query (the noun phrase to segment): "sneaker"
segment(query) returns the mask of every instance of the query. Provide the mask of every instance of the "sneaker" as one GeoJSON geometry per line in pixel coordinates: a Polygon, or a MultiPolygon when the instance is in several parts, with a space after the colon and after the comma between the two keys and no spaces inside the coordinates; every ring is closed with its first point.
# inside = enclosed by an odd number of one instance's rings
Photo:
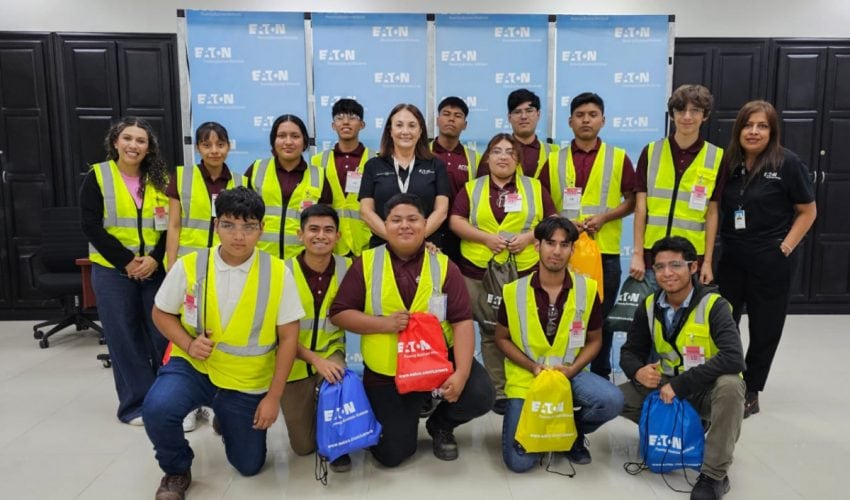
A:
{"type": "Polygon", "coordinates": [[[433,450],[434,454],[438,459],[446,461],[451,461],[458,458],[458,448],[456,440],[451,430],[436,429],[432,430],[426,425],[429,434],[433,439],[433,450]]]}
{"type": "Polygon", "coordinates": [[[211,424],[214,418],[215,418],[215,414],[214,410],[210,407],[206,406],[201,406],[196,412],[198,418],[207,422],[211,424]]]}
{"type": "Polygon", "coordinates": [[[221,425],[220,421],[218,417],[214,415],[211,422],[211,425],[215,434],[219,436],[223,435],[222,434],[221,425]]]}
{"type": "Polygon", "coordinates": [[[504,415],[506,411],[507,402],[506,398],[495,399],[492,409],[493,412],[499,415],[504,415]]]}
{"type": "Polygon", "coordinates": [[[197,410],[193,410],[185,416],[182,423],[182,427],[184,432],[190,432],[194,431],[197,427],[197,410]]]}
{"type": "Polygon", "coordinates": [[[748,392],[745,397],[744,410],[743,418],[747,418],[752,415],[760,412],[758,397],[758,392],[748,392]]]}
{"type": "Polygon", "coordinates": [[[333,461],[329,464],[330,470],[331,470],[337,473],[347,472],[351,470],[351,460],[349,455],[346,454],[339,457],[333,461]]]}
{"type": "Polygon", "coordinates": [[[189,470],[183,474],[171,475],[167,474],[163,476],[161,483],[156,492],[155,500],[185,500],[185,494],[191,483],[191,471],[189,470]]]}
{"type": "Polygon", "coordinates": [[[142,416],[138,416],[126,422],[126,424],[133,426],[142,426],[144,425],[143,418],[142,416]]]}
{"type": "Polygon", "coordinates": [[[573,446],[569,451],[565,452],[566,457],[574,464],[583,465],[591,464],[592,458],[587,446],[588,442],[583,434],[579,434],[573,446]]]}
{"type": "Polygon", "coordinates": [[[692,490],[690,497],[691,500],[719,500],[723,498],[724,494],[730,492],[730,483],[727,475],[721,480],[712,479],[704,474],[700,474],[696,483],[692,490]]]}

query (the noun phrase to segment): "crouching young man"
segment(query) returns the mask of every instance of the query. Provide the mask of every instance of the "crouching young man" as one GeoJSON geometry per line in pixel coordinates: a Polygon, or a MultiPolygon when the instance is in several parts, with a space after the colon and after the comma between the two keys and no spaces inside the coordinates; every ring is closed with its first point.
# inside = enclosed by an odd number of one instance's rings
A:
{"type": "Polygon", "coordinates": [[[190,484],[193,452],[183,434],[182,420],[189,411],[200,406],[212,406],[219,421],[228,461],[244,476],[256,475],[266,462],[266,431],[277,419],[280,401],[296,352],[299,320],[304,314],[294,281],[282,261],[255,249],[263,227],[264,204],[259,195],[244,187],[224,191],[217,197],[215,229],[222,244],[180,258],[168,274],[156,296],[153,319],[158,328],[173,344],[171,359],[160,371],[144,402],[143,413],[146,432],[154,446],[156,459],[165,474],[156,493],[156,500],[183,499],[190,484]]]}

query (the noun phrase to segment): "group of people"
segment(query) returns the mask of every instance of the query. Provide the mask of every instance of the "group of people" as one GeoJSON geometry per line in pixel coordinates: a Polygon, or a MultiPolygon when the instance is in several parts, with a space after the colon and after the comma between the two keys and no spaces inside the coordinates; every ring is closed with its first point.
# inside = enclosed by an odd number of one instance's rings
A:
{"type": "MultiPolygon", "coordinates": [[[[316,393],[320,382],[339,383],[345,370],[345,331],[360,335],[366,394],[383,431],[371,454],[381,464],[393,468],[415,453],[420,415],[431,404],[432,393],[399,393],[394,382],[398,338],[413,312],[429,312],[438,317],[455,371],[440,388],[442,399],[424,423],[439,460],[459,458],[453,429],[492,410],[504,416],[502,450],[506,466],[517,473],[533,468],[540,459],[513,440],[523,402],[534,377],[547,368],[558,370],[571,380],[579,438],[566,455],[574,464],[592,462],[585,436],[620,414],[637,422],[644,397],[657,388],[666,403],[677,397],[688,399],[710,423],[703,469],[691,498],[720,498],[729,489],[728,470],[743,418],[759,411],[758,403],[783,327],[792,271],[792,253],[815,220],[814,194],[805,164],[780,145],[777,111],[766,101],[749,102],[739,111],[727,151],[705,141],[699,131],[711,113],[713,98],[705,86],[683,85],[667,101],[674,133],[643,148],[635,170],[625,151],[599,138],[606,119],[603,98],[587,91],[572,98],[569,123],[575,138],[562,149],[536,136],[541,99],[526,88],[513,91],[506,100],[512,132],[494,135],[481,156],[460,141],[470,112],[462,99],[448,96],[438,104],[437,137],[429,143],[423,114],[412,104],[399,104],[390,111],[376,155],[359,141],[365,109],[352,98],[333,104],[331,125],[339,139],[333,148],[305,159],[310,137],[303,121],[293,114],[277,117],[270,132],[271,157],[255,161],[241,176],[225,163],[231,145],[225,126],[210,121],[199,126],[194,137],[201,163],[167,170],[153,128],[140,117],[117,121],[106,136],[107,161],[94,165],[82,184],[80,198],[100,316],[112,359],[121,422],[144,425],[164,474],[157,499],[182,499],[191,482],[192,451],[183,434],[187,419],[203,406],[213,408],[229,462],[243,475],[258,474],[266,459],[266,432],[282,411],[293,451],[303,456],[316,450],[316,393]],[[628,273],[657,287],[636,314],[621,354],[621,367],[630,380],[618,388],[609,381],[612,334],[602,325],[616,298],[621,279],[620,254],[623,217],[634,216],[634,253],[628,273]],[[486,321],[480,304],[487,265],[515,260],[519,279],[504,286],[497,322],[486,321]],[[583,231],[596,240],[602,254],[603,286],[568,267],[573,245],[583,231]],[[751,342],[745,358],[737,324],[746,307],[751,342]],[[479,325],[483,366],[475,360],[474,319],[479,325]],[[717,234],[723,253],[715,260],[717,234]]],[[[347,471],[352,464],[347,454],[331,463],[331,470],[347,471]]]]}

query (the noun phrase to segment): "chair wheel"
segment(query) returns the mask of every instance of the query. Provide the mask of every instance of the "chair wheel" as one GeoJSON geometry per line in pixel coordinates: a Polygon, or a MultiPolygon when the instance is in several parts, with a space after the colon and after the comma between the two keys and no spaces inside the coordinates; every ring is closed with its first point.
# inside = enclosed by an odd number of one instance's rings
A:
{"type": "Polygon", "coordinates": [[[34,339],[40,339],[44,336],[44,332],[40,330],[35,330],[33,334],[34,339]]]}
{"type": "Polygon", "coordinates": [[[39,342],[39,344],[40,348],[44,349],[49,347],[49,342],[47,338],[42,338],[39,342]]]}

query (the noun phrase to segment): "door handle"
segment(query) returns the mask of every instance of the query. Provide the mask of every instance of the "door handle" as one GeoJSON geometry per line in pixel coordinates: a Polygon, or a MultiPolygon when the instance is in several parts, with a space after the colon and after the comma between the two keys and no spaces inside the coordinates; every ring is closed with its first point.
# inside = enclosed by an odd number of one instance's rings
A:
{"type": "Polygon", "coordinates": [[[826,172],[822,170],[821,173],[821,182],[822,184],[825,183],[826,176],[826,172]]]}

